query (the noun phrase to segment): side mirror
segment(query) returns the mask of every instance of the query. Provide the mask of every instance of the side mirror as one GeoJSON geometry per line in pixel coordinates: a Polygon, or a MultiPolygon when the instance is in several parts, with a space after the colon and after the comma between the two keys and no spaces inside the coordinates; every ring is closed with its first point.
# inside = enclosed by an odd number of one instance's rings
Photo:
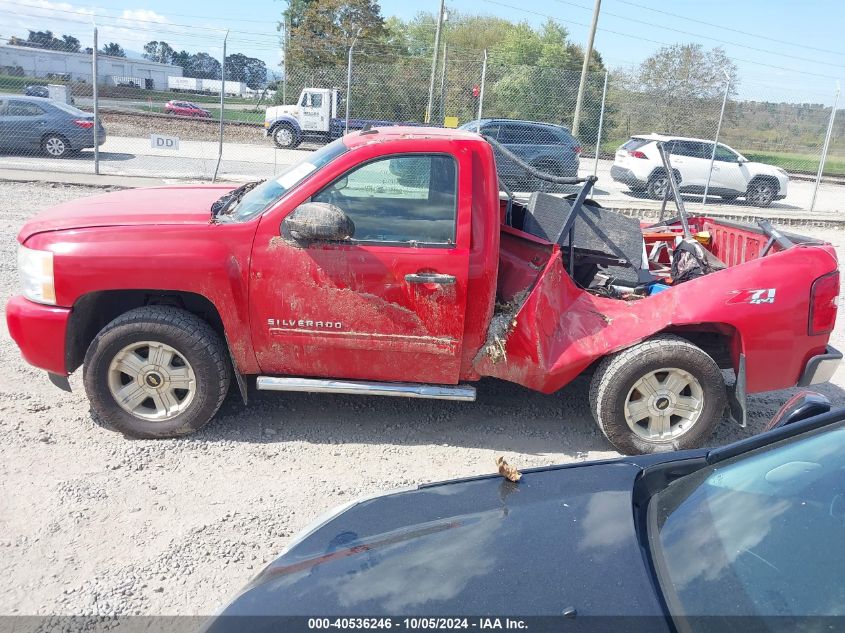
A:
{"type": "Polygon", "coordinates": [[[352,220],[338,207],[329,203],[315,202],[307,202],[297,207],[282,223],[282,234],[298,241],[339,241],[349,239],[354,235],[355,228],[352,220]]]}
{"type": "Polygon", "coordinates": [[[807,419],[830,411],[831,403],[826,397],[818,393],[810,391],[801,391],[786,402],[765,427],[767,431],[807,419]]]}

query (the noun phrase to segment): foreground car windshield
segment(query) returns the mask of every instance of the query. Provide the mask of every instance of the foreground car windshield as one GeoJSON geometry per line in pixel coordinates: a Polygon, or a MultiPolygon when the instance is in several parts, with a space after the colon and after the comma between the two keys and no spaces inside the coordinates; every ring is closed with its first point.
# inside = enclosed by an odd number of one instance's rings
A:
{"type": "Polygon", "coordinates": [[[841,422],[837,427],[790,439],[710,467],[673,482],[653,499],[649,508],[649,538],[660,583],[672,616],[690,616],[690,629],[697,632],[718,628],[716,620],[697,616],[766,616],[770,631],[789,624],[789,618],[768,620],[768,616],[845,616],[845,427],[841,422]]]}
{"type": "Polygon", "coordinates": [[[283,171],[278,177],[266,181],[253,189],[246,194],[237,206],[231,217],[233,221],[246,221],[258,215],[278,200],[289,190],[298,184],[315,171],[321,168],[347,151],[342,139],[338,139],[295,163],[283,171]]]}

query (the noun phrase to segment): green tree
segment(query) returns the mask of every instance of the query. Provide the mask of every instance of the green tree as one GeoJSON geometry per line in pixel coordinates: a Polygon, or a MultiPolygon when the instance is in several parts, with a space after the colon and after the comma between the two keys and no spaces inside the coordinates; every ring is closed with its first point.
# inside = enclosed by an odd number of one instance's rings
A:
{"type": "Polygon", "coordinates": [[[247,56],[240,53],[235,53],[226,57],[226,74],[227,80],[242,82],[253,89],[257,89],[265,84],[267,80],[267,70],[265,62],[259,59],[247,56]]]}
{"type": "Polygon", "coordinates": [[[310,68],[332,65],[345,64],[349,47],[357,37],[361,42],[360,55],[372,57],[380,53],[387,34],[379,3],[374,0],[291,0],[280,24],[287,20],[289,27],[287,59],[289,66],[301,65],[310,68]]]}
{"type": "Polygon", "coordinates": [[[166,41],[151,41],[143,46],[143,57],[148,60],[159,63],[168,64],[173,64],[176,53],[172,47],[166,41]]]}
{"type": "Polygon", "coordinates": [[[123,48],[117,43],[113,42],[109,42],[103,46],[103,47],[99,52],[104,55],[115,57],[120,57],[125,58],[126,54],[123,48]]]}
{"type": "MultiPolygon", "coordinates": [[[[701,44],[677,44],[661,48],[638,66],[633,72],[614,72],[614,89],[608,97],[619,112],[618,120],[625,125],[624,133],[616,133],[619,137],[631,134],[647,132],[660,132],[679,135],[709,137],[715,132],[726,82],[726,74],[731,79],[729,96],[735,96],[738,84],[738,69],[721,48],[705,49],[701,44]]],[[[733,106],[726,112],[729,120],[735,115],[733,106]]]]}
{"type": "Polygon", "coordinates": [[[209,54],[204,52],[199,52],[190,56],[184,69],[184,74],[188,77],[212,79],[221,79],[221,66],[220,62],[209,54]]]}
{"type": "Polygon", "coordinates": [[[26,40],[13,36],[8,41],[12,45],[60,51],[73,52],[79,52],[81,48],[79,40],[72,36],[64,35],[60,38],[55,37],[52,31],[30,31],[26,40]]]}

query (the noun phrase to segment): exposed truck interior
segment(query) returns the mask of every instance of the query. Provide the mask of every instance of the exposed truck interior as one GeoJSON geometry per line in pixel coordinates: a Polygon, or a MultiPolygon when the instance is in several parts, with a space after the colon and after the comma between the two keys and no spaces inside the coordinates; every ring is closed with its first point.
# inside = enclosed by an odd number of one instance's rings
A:
{"type": "MultiPolygon", "coordinates": [[[[519,200],[505,188],[501,203],[502,230],[498,303],[502,307],[512,302],[516,294],[530,287],[552,253],[554,243],[560,247],[567,272],[578,287],[600,296],[627,301],[638,301],[668,290],[688,280],[785,250],[798,243],[820,243],[810,238],[778,231],[768,221],[760,221],[757,226],[700,216],[688,217],[676,183],[670,182],[666,198],[672,197],[677,209],[677,215],[663,221],[667,199],[658,222],[646,223],[605,208],[588,197],[595,181],[594,177],[567,179],[570,185],[580,184],[580,191],[561,197],[542,192],[532,192],[527,200],[519,200]]],[[[559,185],[564,180],[532,169],[530,175],[559,185]]],[[[665,149],[661,147],[667,165],[671,159],[665,149]]]]}

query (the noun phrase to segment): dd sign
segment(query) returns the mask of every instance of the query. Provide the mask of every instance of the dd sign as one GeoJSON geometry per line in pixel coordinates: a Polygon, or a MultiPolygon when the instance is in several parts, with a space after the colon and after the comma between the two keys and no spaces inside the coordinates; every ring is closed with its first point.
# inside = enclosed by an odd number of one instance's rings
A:
{"type": "Polygon", "coordinates": [[[161,135],[155,134],[151,134],[150,139],[152,149],[179,150],[179,137],[161,135]]]}

